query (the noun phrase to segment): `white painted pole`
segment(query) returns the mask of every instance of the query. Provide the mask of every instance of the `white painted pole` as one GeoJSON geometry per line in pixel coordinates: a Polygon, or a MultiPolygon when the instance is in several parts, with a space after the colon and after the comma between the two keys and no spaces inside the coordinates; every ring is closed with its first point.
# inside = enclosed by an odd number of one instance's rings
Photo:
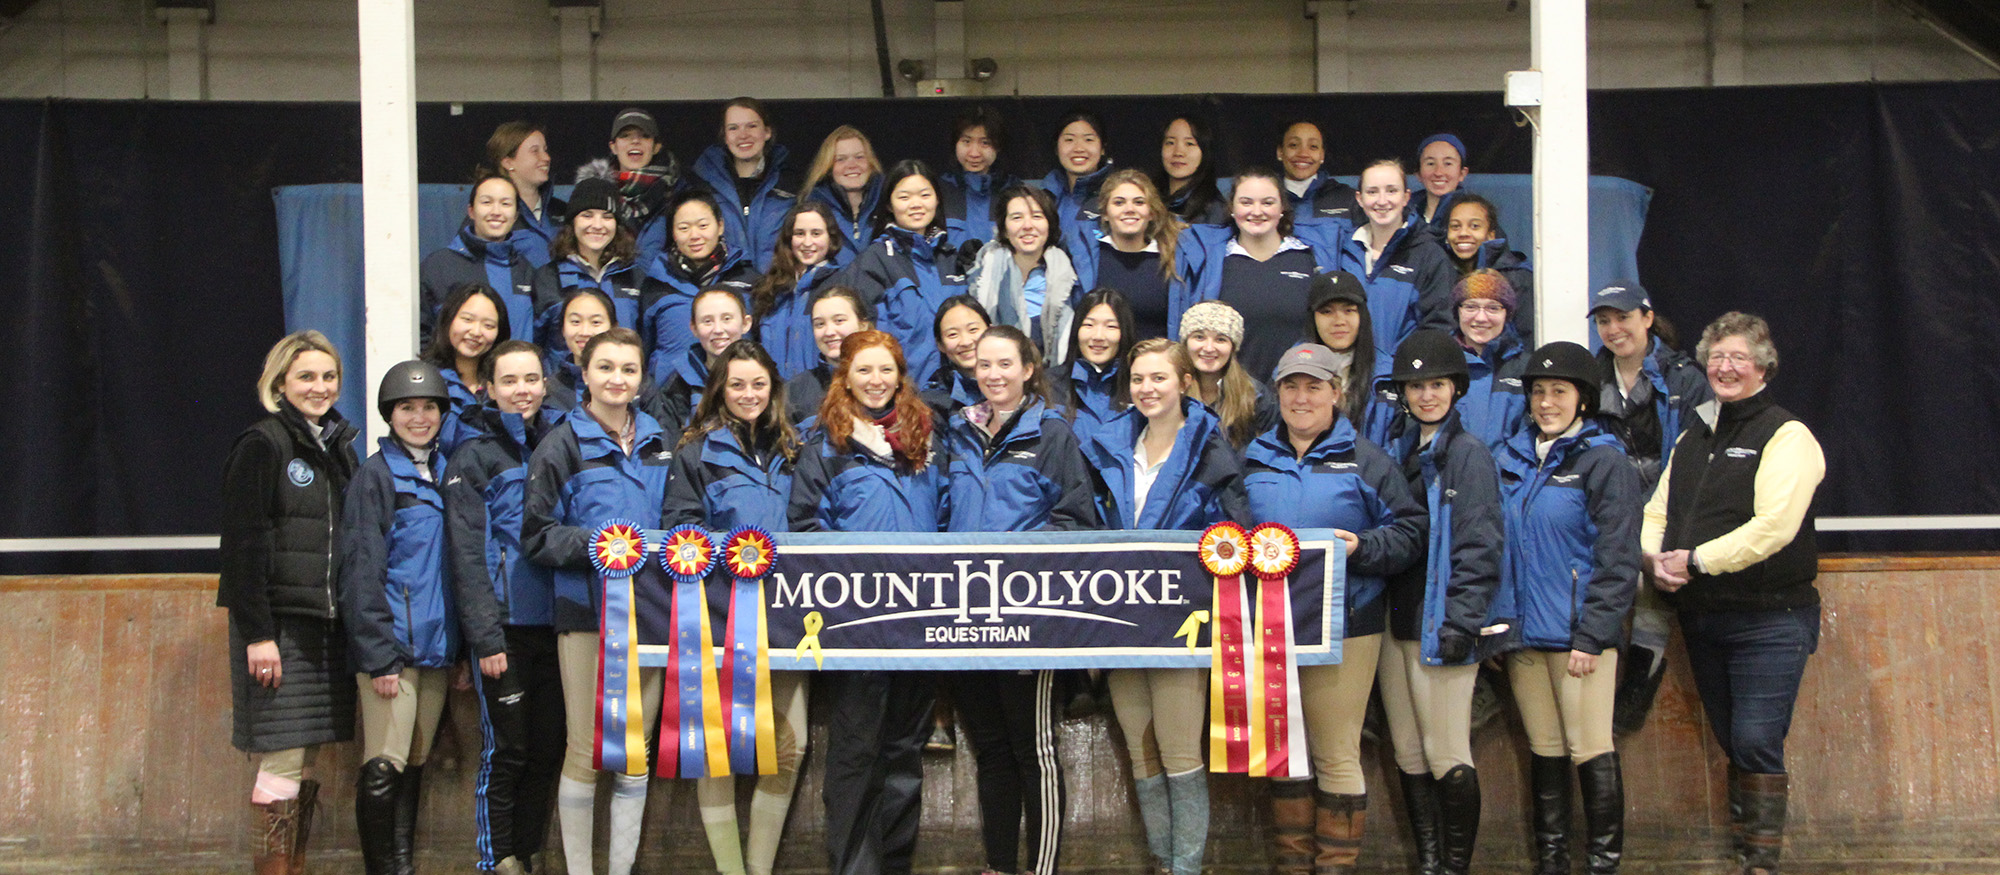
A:
{"type": "Polygon", "coordinates": [[[1536,285],[1536,336],[1541,343],[1563,340],[1588,343],[1587,314],[1589,275],[1588,142],[1586,13],[1584,0],[1533,0],[1531,7],[1532,65],[1542,73],[1541,106],[1529,111],[1535,120],[1534,181],[1535,236],[1533,257],[1536,285]]]}
{"type": "Polygon", "coordinates": [[[1318,93],[1343,93],[1350,90],[1349,37],[1349,21],[1353,13],[1351,0],[1305,0],[1305,16],[1315,22],[1315,88],[1318,93]]]}
{"type": "Polygon", "coordinates": [[[417,194],[413,0],[358,0],[363,184],[366,384],[368,433],[371,439],[388,436],[387,426],[374,414],[380,381],[390,366],[415,356],[418,336],[418,201],[417,194]]]}

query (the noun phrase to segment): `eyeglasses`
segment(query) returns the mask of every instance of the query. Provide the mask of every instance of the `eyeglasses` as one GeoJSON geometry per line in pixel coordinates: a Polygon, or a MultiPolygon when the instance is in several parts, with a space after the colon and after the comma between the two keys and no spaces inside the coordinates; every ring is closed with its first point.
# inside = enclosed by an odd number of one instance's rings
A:
{"type": "Polygon", "coordinates": [[[1718,365],[1726,363],[1742,369],[1757,364],[1756,360],[1753,356],[1743,353],[1732,353],[1714,352],[1709,354],[1705,362],[1710,365],[1718,365]]]}
{"type": "Polygon", "coordinates": [[[1463,313],[1505,314],[1506,310],[1504,306],[1496,302],[1468,301],[1459,304],[1459,311],[1463,313]]]}

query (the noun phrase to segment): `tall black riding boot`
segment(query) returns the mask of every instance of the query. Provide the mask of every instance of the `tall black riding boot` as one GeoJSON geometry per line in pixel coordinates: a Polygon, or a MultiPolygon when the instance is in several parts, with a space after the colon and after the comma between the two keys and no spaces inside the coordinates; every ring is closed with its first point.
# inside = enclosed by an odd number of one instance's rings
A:
{"type": "Polygon", "coordinates": [[[1570,875],[1569,832],[1571,820],[1571,769],[1568,757],[1545,757],[1531,754],[1531,780],[1536,848],[1537,875],[1570,875]]]}
{"type": "Polygon", "coordinates": [[[1437,781],[1430,773],[1412,774],[1399,771],[1406,817],[1417,854],[1417,870],[1420,875],[1439,875],[1441,846],[1437,781]]]}
{"type": "Polygon", "coordinates": [[[395,875],[395,833],[401,777],[391,760],[384,757],[376,757],[361,765],[357,781],[355,805],[357,830],[367,875],[395,875]]]}
{"type": "Polygon", "coordinates": [[[1478,829],[1481,808],[1480,789],[1476,770],[1468,765],[1459,765],[1448,771],[1436,784],[1440,827],[1440,869],[1443,875],[1467,875],[1478,829]]]}
{"type": "Polygon", "coordinates": [[[1746,773],[1740,773],[1745,825],[1743,871],[1746,875],[1777,875],[1787,814],[1788,796],[1788,775],[1784,773],[1746,773]]]}
{"type": "Polygon", "coordinates": [[[1619,756],[1616,751],[1599,755],[1576,766],[1583,804],[1587,831],[1586,837],[1587,871],[1591,875],[1616,875],[1622,857],[1624,802],[1619,756]]]}
{"type": "Polygon", "coordinates": [[[415,875],[414,859],[415,844],[414,840],[423,769],[423,765],[408,765],[402,772],[398,794],[394,833],[394,857],[396,875],[415,875]]]}

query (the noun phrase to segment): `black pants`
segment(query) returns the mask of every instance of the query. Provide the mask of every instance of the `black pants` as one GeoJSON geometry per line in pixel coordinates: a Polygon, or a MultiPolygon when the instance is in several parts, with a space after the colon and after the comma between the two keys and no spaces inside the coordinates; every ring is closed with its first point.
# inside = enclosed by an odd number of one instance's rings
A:
{"type": "Polygon", "coordinates": [[[553,628],[549,627],[508,626],[504,628],[508,669],[500,678],[487,678],[474,667],[472,675],[480,695],[483,746],[475,790],[476,843],[479,855],[478,870],[490,871],[498,861],[510,856],[526,858],[542,849],[550,817],[553,789],[563,761],[566,742],[565,713],[553,628]]]}
{"type": "Polygon", "coordinates": [[[922,747],[932,728],[933,679],[919,671],[833,672],[823,680],[829,710],[824,772],[824,801],[827,814],[826,834],[831,875],[909,875],[921,813],[922,747]]]}
{"type": "Polygon", "coordinates": [[[1053,671],[969,671],[952,674],[960,724],[974,749],[986,866],[999,873],[1022,872],[1018,851],[1026,818],[1028,869],[1038,875],[1054,875],[1064,804],[1063,777],[1056,753],[1053,671]]]}

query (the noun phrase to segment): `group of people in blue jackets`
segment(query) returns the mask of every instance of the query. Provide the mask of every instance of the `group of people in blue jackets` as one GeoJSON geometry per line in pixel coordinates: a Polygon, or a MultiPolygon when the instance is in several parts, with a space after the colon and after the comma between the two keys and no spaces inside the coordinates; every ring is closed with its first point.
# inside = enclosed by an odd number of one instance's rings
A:
{"type": "MultiPolygon", "coordinates": [[[[1630,619],[1642,578],[1640,510],[1708,385],[1637,283],[1610,285],[1591,300],[1602,351],[1560,341],[1529,350],[1531,279],[1486,200],[1464,190],[1465,146],[1448,133],[1421,142],[1416,193],[1400,160],[1371,163],[1350,188],[1325,173],[1320,129],[1305,121],[1288,128],[1271,164],[1219,184],[1205,120],[1172,119],[1155,174],[1113,164],[1089,112],[1066,117],[1054,149],[1058,169],[1034,185],[993,175],[1005,133],[998,114],[976,107],[953,126],[954,170],[905,159],[885,168],[860,130],[842,126],[825,139],[794,195],[768,108],[747,97],[726,105],[715,143],[683,174],[645,110],[621,111],[610,129],[611,156],[584,170],[565,204],[553,198],[545,131],[525,122],[496,129],[462,229],[423,265],[424,356],[390,369],[377,396],[391,436],[357,464],[353,428],[338,416],[339,353],[316,332],[298,332],[273,348],[259,390],[270,416],[241,439],[228,467],[221,603],[230,607],[239,747],[258,753],[259,872],[300,865],[315,784],[303,776],[314,746],[350,737],[357,701],[364,743],[355,810],[369,872],[411,871],[416,799],[454,665],[463,663],[482,706],[477,869],[534,872],[553,809],[568,872],[591,872],[599,806],[594,714],[604,597],[586,543],[601,522],[868,533],[1205,528],[1222,520],[1332,530],[1346,547],[1342,663],[1298,669],[1313,778],[1270,780],[1273,870],[1286,875],[1356,872],[1369,800],[1359,753],[1371,693],[1380,690],[1405,814],[1425,873],[1467,872],[1481,810],[1471,710],[1481,663],[1503,664],[1530,741],[1538,873],[1569,872],[1575,783],[1588,871],[1618,871],[1625,815],[1613,703],[1630,697],[1642,720],[1666,652],[1659,617],[1630,619]]],[[[825,798],[828,865],[836,875],[910,872],[934,694],[948,686],[976,756],[987,870],[1054,875],[1065,800],[1055,729],[1071,677],[1044,671],[774,673],[778,773],[755,778],[745,834],[733,777],[699,779],[696,794],[716,867],[725,875],[770,875],[805,751],[807,688],[826,702],[825,798]]],[[[1198,875],[1208,846],[1205,669],[1116,669],[1101,678],[1130,757],[1134,793],[1155,869],[1198,875]]],[[[635,862],[649,778],[613,770],[606,821],[609,871],[624,875],[635,862]]],[[[662,669],[638,668],[645,721],[659,720],[662,669]]]]}

